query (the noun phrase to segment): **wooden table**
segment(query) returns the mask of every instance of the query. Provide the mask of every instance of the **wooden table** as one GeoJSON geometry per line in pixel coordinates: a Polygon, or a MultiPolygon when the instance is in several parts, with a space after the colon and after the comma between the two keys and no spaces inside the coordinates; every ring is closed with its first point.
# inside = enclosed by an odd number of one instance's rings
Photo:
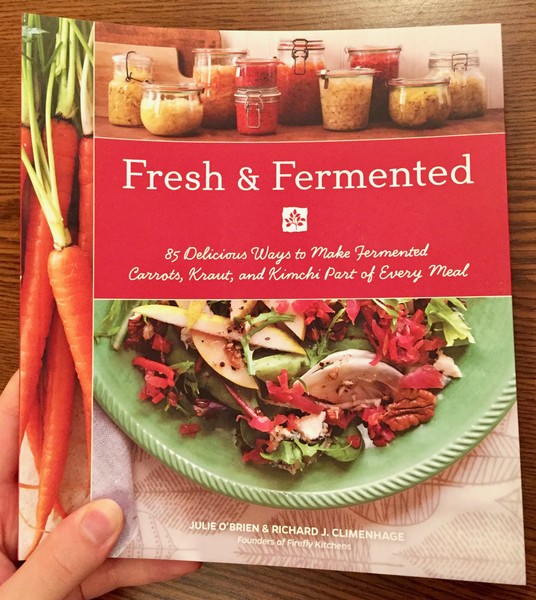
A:
{"type": "Polygon", "coordinates": [[[207,564],[197,573],[181,581],[119,591],[105,595],[106,600],[130,599],[143,600],[171,598],[214,600],[235,599],[246,600],[306,598],[385,600],[404,598],[463,599],[507,599],[536,598],[536,435],[536,406],[534,402],[536,339],[536,215],[536,107],[534,103],[536,60],[533,41],[536,30],[536,12],[534,0],[467,1],[367,0],[321,2],[317,0],[256,2],[209,0],[166,0],[154,5],[142,0],[96,0],[86,3],[69,0],[14,1],[2,0],[0,11],[2,50],[2,100],[0,104],[1,192],[0,215],[0,300],[3,311],[0,348],[0,384],[2,388],[18,364],[17,342],[19,255],[18,158],[20,14],[27,12],[147,25],[223,29],[295,29],[417,26],[482,22],[503,22],[503,28],[510,219],[512,247],[512,269],[525,517],[528,583],[526,587],[506,586],[362,574],[217,564],[207,564]]]}

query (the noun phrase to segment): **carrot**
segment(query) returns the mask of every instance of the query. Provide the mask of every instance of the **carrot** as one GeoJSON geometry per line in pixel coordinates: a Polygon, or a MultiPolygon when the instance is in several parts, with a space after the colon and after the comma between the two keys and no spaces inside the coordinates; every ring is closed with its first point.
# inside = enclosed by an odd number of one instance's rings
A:
{"type": "Polygon", "coordinates": [[[59,117],[52,119],[51,123],[52,141],[52,150],[54,155],[56,174],[56,181],[59,204],[63,219],[66,220],[68,209],[70,205],[78,148],[78,133],[74,125],[69,121],[59,117]]]}
{"type": "Polygon", "coordinates": [[[87,255],[92,266],[93,248],[93,137],[81,137],[79,145],[79,169],[78,173],[79,189],[79,221],[78,244],[87,255]]]}
{"type": "MultiPolygon", "coordinates": [[[[33,457],[36,471],[39,476],[41,466],[41,460],[43,449],[43,445],[44,425],[43,421],[44,417],[44,402],[45,390],[46,366],[42,371],[39,384],[38,397],[38,405],[31,411],[26,431],[27,438],[29,447],[33,457]]],[[[56,514],[63,520],[68,514],[58,498],[54,507],[56,514]]],[[[38,486],[26,486],[20,483],[20,487],[31,489],[38,489],[38,486]]],[[[50,359],[45,359],[45,365],[50,364],[50,359]]],[[[50,346],[50,335],[49,337],[48,346],[50,346]]],[[[47,355],[51,352],[49,348],[47,355]]]]}
{"type": "Polygon", "coordinates": [[[68,444],[72,422],[73,400],[76,377],[70,350],[61,321],[56,311],[52,319],[50,334],[47,346],[44,409],[44,433],[39,474],[39,482],[35,533],[33,542],[28,554],[31,554],[40,541],[45,530],[48,518],[58,500],[58,495],[68,452],[68,444]]]}
{"type": "Polygon", "coordinates": [[[48,261],[48,271],[50,282],[72,355],[82,390],[85,420],[86,441],[89,459],[91,456],[92,388],[92,333],[93,321],[92,278],[89,259],[79,246],[70,245],[56,250],[50,253],[48,261]]]}
{"type": "Polygon", "coordinates": [[[79,222],[78,243],[87,255],[92,268],[93,256],[93,167],[94,163],[93,132],[93,82],[91,65],[92,61],[92,51],[94,39],[93,29],[89,36],[87,52],[84,57],[83,65],[79,80],[80,96],[80,122],[83,135],[79,145],[79,222]]]}
{"type": "MultiPolygon", "coordinates": [[[[69,121],[76,116],[76,79],[80,64],[78,57],[78,41],[83,47],[82,36],[75,22],[69,19],[59,19],[56,46],[49,70],[44,113],[46,137],[46,152],[36,153],[34,144],[34,164],[32,165],[23,149],[21,155],[52,235],[53,247],[47,259],[49,280],[70,348],[82,390],[85,413],[86,437],[89,457],[91,448],[92,384],[92,283],[89,259],[78,246],[71,246],[71,237],[66,225],[66,214],[60,209],[64,199],[70,199],[75,160],[78,148],[77,132],[69,121]],[[55,112],[51,109],[54,98],[56,102],[55,112]]],[[[39,127],[34,114],[30,124],[33,133],[39,127]]],[[[31,81],[27,73],[24,81],[31,81]]]]}
{"type": "Polygon", "coordinates": [[[53,297],[46,270],[48,256],[53,245],[52,237],[34,191],[31,195],[24,261],[24,272],[20,295],[20,433],[19,437],[21,442],[28,423],[31,411],[37,404],[37,393],[43,355],[52,315],[53,297]]]}
{"type": "Polygon", "coordinates": [[[44,394],[43,387],[43,377],[41,377],[37,397],[37,405],[31,410],[26,430],[28,444],[34,460],[35,470],[39,473],[41,460],[43,436],[43,398],[44,394]]]}
{"type": "MultiPolygon", "coordinates": [[[[34,190],[31,195],[28,223],[25,242],[24,271],[20,296],[20,377],[21,381],[20,396],[20,422],[19,439],[22,440],[32,407],[36,404],[37,388],[47,336],[50,327],[53,305],[53,297],[47,275],[47,266],[48,256],[53,247],[53,241],[46,219],[34,190]]],[[[54,119],[51,125],[52,149],[60,159],[57,166],[57,191],[62,216],[65,220],[70,203],[75,164],[78,135],[73,125],[63,120],[54,119]]]]}

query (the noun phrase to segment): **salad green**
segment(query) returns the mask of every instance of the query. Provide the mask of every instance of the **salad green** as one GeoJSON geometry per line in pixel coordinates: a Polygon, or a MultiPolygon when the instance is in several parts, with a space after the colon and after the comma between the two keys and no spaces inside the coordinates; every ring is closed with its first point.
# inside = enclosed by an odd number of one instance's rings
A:
{"type": "Polygon", "coordinates": [[[295,474],[318,460],[353,461],[369,446],[384,446],[402,434],[433,419],[438,392],[454,377],[462,376],[449,354],[449,347],[475,343],[465,316],[465,303],[459,298],[390,299],[300,300],[114,301],[96,330],[96,339],[109,338],[115,350],[132,349],[136,355],[131,364],[140,371],[140,399],[162,408],[179,419],[178,436],[204,436],[217,427],[233,428],[242,459],[249,463],[274,466],[295,474]]]}

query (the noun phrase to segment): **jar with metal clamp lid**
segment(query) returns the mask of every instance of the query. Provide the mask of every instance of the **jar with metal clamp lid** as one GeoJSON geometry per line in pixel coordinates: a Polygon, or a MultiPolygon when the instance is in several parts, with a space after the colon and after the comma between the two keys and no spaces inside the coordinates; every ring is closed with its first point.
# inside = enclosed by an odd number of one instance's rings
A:
{"type": "Polygon", "coordinates": [[[261,88],[239,88],[235,94],[237,121],[237,129],[240,134],[249,135],[265,135],[274,134],[277,128],[279,103],[281,94],[277,88],[261,88]]]}
{"type": "Polygon", "coordinates": [[[363,129],[368,126],[370,105],[372,88],[375,71],[371,69],[346,69],[324,70],[319,72],[319,77],[323,124],[325,129],[337,131],[350,131],[363,129]]]}
{"type": "Polygon", "coordinates": [[[322,122],[320,95],[317,72],[325,68],[324,52],[325,48],[323,41],[298,38],[290,41],[280,41],[278,48],[278,55],[280,62],[278,66],[277,85],[281,93],[281,101],[279,115],[280,123],[291,125],[299,125],[318,124],[322,122]]]}
{"type": "Polygon", "coordinates": [[[438,78],[448,77],[449,81],[449,88],[451,99],[451,106],[450,119],[458,119],[482,116],[486,108],[486,80],[480,69],[480,58],[477,50],[471,51],[451,51],[429,52],[429,77],[438,78]]]}
{"type": "Polygon", "coordinates": [[[202,98],[204,108],[203,127],[221,129],[227,129],[234,128],[236,124],[236,115],[234,97],[236,86],[235,76],[237,59],[247,56],[247,50],[240,50],[225,48],[200,48],[193,50],[194,56],[193,79],[195,83],[204,86],[202,98]]]}
{"type": "Polygon", "coordinates": [[[143,93],[142,82],[152,82],[153,66],[153,60],[149,57],[131,51],[124,54],[117,54],[112,56],[113,66],[113,77],[108,86],[108,119],[112,125],[142,127],[140,109],[143,93]]]}

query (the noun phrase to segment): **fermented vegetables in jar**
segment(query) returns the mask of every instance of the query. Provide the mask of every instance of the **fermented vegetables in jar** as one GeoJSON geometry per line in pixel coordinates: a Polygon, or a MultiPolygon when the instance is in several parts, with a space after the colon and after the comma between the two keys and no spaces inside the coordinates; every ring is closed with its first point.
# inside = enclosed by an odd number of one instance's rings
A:
{"type": "Polygon", "coordinates": [[[371,96],[374,74],[374,70],[357,68],[355,69],[337,69],[320,71],[319,78],[323,125],[325,129],[337,131],[348,131],[364,129],[368,126],[371,96]]]}
{"type": "Polygon", "coordinates": [[[238,50],[226,48],[199,48],[193,50],[194,56],[193,78],[194,82],[204,87],[202,98],[204,109],[203,126],[207,128],[226,129],[234,128],[236,124],[236,116],[234,96],[237,88],[235,79],[236,73],[236,64],[238,59],[246,57],[248,50],[238,50]]]}
{"type": "Polygon", "coordinates": [[[350,68],[361,67],[374,69],[375,73],[371,99],[370,114],[370,120],[376,122],[384,121],[389,119],[389,110],[388,106],[389,98],[389,91],[387,83],[391,79],[398,78],[399,74],[399,66],[401,46],[363,46],[361,47],[348,47],[345,49],[348,55],[348,65],[350,68]]]}
{"type": "Polygon", "coordinates": [[[279,90],[275,87],[271,88],[239,88],[235,95],[237,119],[237,129],[240,134],[249,135],[267,135],[275,133],[277,129],[280,94],[279,90]]]}
{"type": "Polygon", "coordinates": [[[277,86],[277,71],[279,62],[277,58],[251,58],[247,57],[237,59],[236,64],[236,84],[237,88],[273,88],[277,86]]]}
{"type": "Polygon", "coordinates": [[[449,91],[449,82],[447,78],[441,79],[401,79],[389,80],[389,109],[391,118],[397,125],[407,128],[432,128],[441,126],[448,119],[451,107],[451,103],[449,91]]]}
{"type": "Polygon", "coordinates": [[[113,77],[108,86],[108,120],[113,125],[137,127],[142,125],[140,113],[140,108],[143,92],[141,83],[152,80],[152,74],[153,62],[151,58],[131,51],[124,54],[117,54],[112,56],[113,66],[113,77]]]}
{"type": "Polygon", "coordinates": [[[281,100],[279,114],[280,123],[291,125],[300,125],[321,124],[322,118],[320,96],[318,81],[318,71],[325,69],[324,52],[324,43],[320,40],[310,40],[297,38],[290,41],[280,41],[278,48],[278,56],[280,60],[278,67],[277,86],[281,93],[281,100]]]}
{"type": "Polygon", "coordinates": [[[428,76],[438,78],[448,77],[450,82],[449,86],[452,104],[450,119],[458,119],[482,116],[486,108],[486,80],[480,69],[480,60],[478,50],[471,51],[452,51],[430,52],[429,57],[429,66],[430,70],[428,76]]]}
{"type": "Polygon", "coordinates": [[[186,136],[195,133],[201,126],[203,115],[203,106],[200,99],[203,87],[198,85],[189,83],[177,84],[153,84],[145,83],[143,87],[143,96],[141,104],[141,117],[144,127],[153,134],[161,136],[186,136]]]}

